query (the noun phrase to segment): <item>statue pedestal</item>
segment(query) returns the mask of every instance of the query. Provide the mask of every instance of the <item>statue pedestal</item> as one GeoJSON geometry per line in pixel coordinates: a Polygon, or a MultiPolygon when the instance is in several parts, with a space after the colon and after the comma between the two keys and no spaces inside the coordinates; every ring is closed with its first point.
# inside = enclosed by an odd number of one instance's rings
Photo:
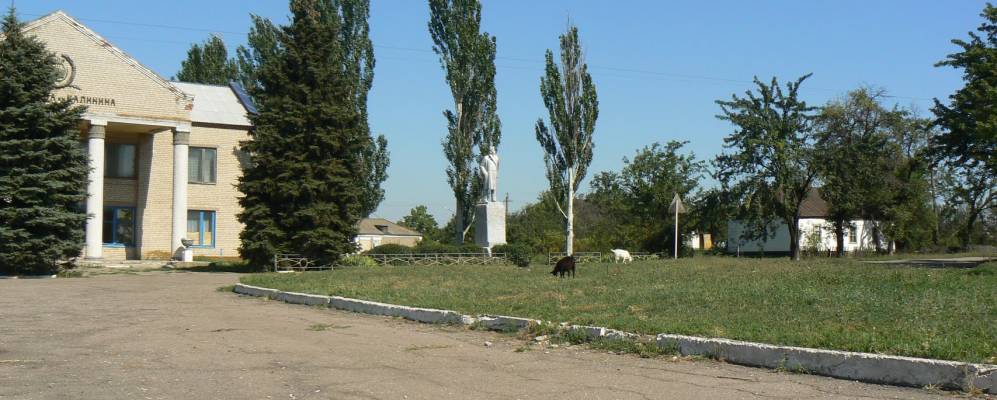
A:
{"type": "Polygon", "coordinates": [[[480,246],[491,249],[495,245],[506,244],[506,212],[504,203],[500,202],[487,202],[477,204],[475,210],[475,243],[480,246]]]}

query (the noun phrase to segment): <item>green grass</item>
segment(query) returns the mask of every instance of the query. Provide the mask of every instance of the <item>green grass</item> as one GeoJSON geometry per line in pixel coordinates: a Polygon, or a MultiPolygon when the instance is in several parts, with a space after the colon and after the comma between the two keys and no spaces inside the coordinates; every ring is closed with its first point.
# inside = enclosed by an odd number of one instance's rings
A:
{"type": "Polygon", "coordinates": [[[779,344],[977,362],[997,363],[997,263],[989,263],[973,269],[935,269],[870,265],[847,260],[819,259],[795,263],[782,259],[738,259],[722,257],[701,257],[676,261],[651,261],[623,266],[618,275],[606,264],[580,264],[577,279],[555,279],[543,265],[528,269],[506,266],[386,267],[294,274],[259,274],[242,277],[242,283],[299,292],[342,296],[423,307],[449,309],[471,314],[499,314],[600,326],[644,334],[671,333],[736,339],[779,344]]]}

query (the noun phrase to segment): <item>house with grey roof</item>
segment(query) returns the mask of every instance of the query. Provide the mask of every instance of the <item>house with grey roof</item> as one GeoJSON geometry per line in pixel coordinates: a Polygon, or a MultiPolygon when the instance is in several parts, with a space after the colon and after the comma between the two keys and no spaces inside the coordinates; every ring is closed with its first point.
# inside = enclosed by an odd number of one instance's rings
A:
{"type": "Polygon", "coordinates": [[[354,241],[358,246],[360,252],[367,251],[374,247],[384,244],[397,244],[412,247],[419,243],[423,237],[422,233],[413,230],[399,225],[386,219],[380,218],[365,218],[358,221],[358,234],[354,241]]]}

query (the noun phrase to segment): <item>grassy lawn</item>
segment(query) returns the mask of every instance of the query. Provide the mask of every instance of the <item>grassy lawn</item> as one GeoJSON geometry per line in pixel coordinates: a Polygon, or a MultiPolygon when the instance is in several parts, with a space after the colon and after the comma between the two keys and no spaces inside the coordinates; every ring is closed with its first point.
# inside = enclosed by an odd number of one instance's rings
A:
{"type": "Polygon", "coordinates": [[[499,314],[602,326],[646,334],[671,333],[728,338],[779,344],[977,362],[997,363],[997,262],[970,269],[940,269],[876,266],[845,260],[823,259],[795,263],[780,259],[738,259],[722,257],[701,257],[676,261],[651,261],[622,266],[619,273],[612,264],[580,264],[577,279],[551,278],[545,265],[522,269],[510,266],[394,267],[365,268],[296,274],[260,274],[243,277],[242,283],[300,292],[342,296],[424,307],[449,309],[472,314],[499,314]]]}

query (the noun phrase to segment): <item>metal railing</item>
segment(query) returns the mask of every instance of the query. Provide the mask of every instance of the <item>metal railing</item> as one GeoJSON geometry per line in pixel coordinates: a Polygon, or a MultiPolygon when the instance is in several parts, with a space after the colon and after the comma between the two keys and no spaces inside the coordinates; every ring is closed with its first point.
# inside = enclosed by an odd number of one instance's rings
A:
{"type": "Polygon", "coordinates": [[[494,253],[490,255],[483,253],[409,253],[407,254],[367,254],[366,257],[369,257],[380,265],[400,265],[423,266],[464,265],[489,265],[504,264],[508,262],[504,253],[494,253]]]}
{"type": "MultiPolygon", "coordinates": [[[[603,262],[603,254],[600,252],[574,252],[573,255],[576,263],[584,263],[603,262]]],[[[561,259],[567,256],[567,253],[561,252],[547,254],[547,264],[552,265],[561,259]]]]}
{"type": "Polygon", "coordinates": [[[316,265],[314,261],[302,256],[298,254],[282,253],[274,254],[273,271],[277,272],[306,271],[313,270],[325,270],[332,268],[329,266],[324,266],[316,265]]]}

